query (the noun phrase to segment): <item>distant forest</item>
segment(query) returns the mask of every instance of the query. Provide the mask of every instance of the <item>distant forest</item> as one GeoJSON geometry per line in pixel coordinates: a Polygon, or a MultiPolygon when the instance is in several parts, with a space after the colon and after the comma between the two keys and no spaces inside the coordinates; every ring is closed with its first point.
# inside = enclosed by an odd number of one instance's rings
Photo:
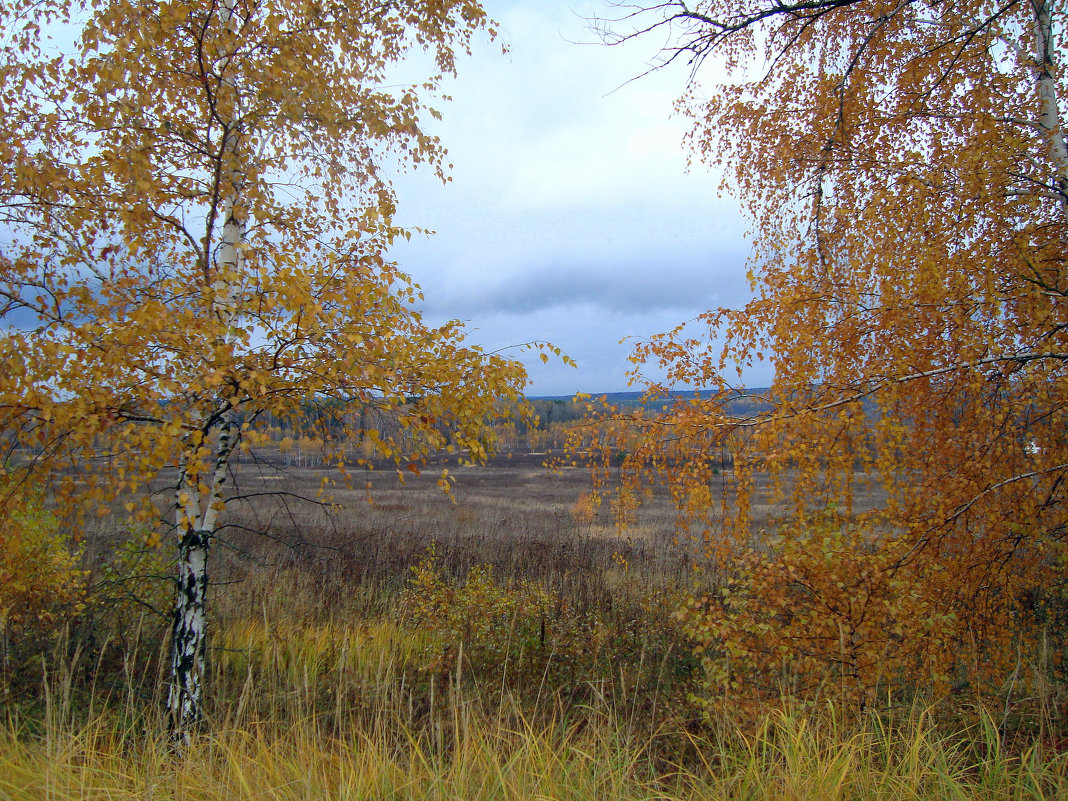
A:
{"type": "MultiPolygon", "coordinates": [[[[633,409],[642,408],[648,411],[660,411],[669,407],[676,401],[683,401],[695,398],[709,398],[717,394],[712,390],[689,391],[681,390],[670,395],[661,395],[651,399],[645,398],[643,392],[633,391],[604,393],[591,395],[591,401],[596,402],[603,400],[605,404],[625,409],[633,409]]],[[[772,406],[764,400],[769,391],[769,387],[754,387],[738,393],[736,398],[728,402],[728,411],[735,416],[746,416],[768,410],[772,406]]],[[[550,404],[559,407],[575,407],[580,410],[577,416],[581,417],[582,404],[575,404],[573,396],[539,396],[530,399],[541,416],[543,405],[550,404]]]]}

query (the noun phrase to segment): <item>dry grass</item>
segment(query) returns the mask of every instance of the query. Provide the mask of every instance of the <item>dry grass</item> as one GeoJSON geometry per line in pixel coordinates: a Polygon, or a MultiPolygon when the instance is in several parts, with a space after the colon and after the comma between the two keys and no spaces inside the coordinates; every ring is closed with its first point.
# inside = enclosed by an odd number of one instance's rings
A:
{"type": "Polygon", "coordinates": [[[0,729],[0,797],[7,799],[209,799],[466,799],[610,801],[725,799],[832,801],[911,801],[915,799],[1014,801],[1063,798],[1068,789],[1068,767],[1064,756],[1050,758],[1034,749],[1018,754],[1007,753],[989,721],[962,737],[940,733],[923,714],[913,715],[896,728],[872,719],[863,727],[848,730],[825,718],[772,713],[755,734],[721,741],[694,741],[694,751],[705,756],[698,767],[672,766],[657,768],[641,743],[627,738],[620,723],[603,709],[590,711],[586,725],[577,725],[571,712],[535,724],[518,714],[489,717],[471,712],[463,701],[454,704],[444,731],[417,731],[388,714],[369,727],[355,720],[340,732],[323,731],[313,718],[277,718],[214,725],[178,758],[162,735],[116,726],[110,717],[77,726],[54,721],[39,738],[0,729]]]}
{"type": "MultiPolygon", "coordinates": [[[[337,491],[330,508],[255,494],[270,488],[313,495],[323,472],[303,467],[279,475],[243,464],[235,491],[251,496],[236,505],[213,558],[212,637],[206,726],[191,749],[177,759],[160,724],[165,625],[136,602],[157,594],[152,555],[125,554],[138,578],[109,586],[109,602],[89,606],[80,626],[39,652],[18,676],[6,665],[7,693],[0,733],[0,799],[138,798],[143,799],[680,799],[1046,799],[1068,794],[1067,760],[1046,742],[1023,746],[1007,740],[985,713],[963,731],[911,708],[846,724],[819,710],[768,713],[756,730],[742,731],[727,720],[705,721],[690,700],[696,663],[673,615],[679,597],[707,578],[692,569],[702,544],[674,538],[674,513],[662,497],[643,502],[627,535],[618,534],[605,507],[595,515],[574,515],[575,499],[588,487],[582,471],[543,472],[535,460],[502,459],[489,468],[448,468],[458,477],[454,502],[439,494],[433,470],[399,483],[395,472],[376,472],[372,506],[361,489],[337,491]]],[[[105,531],[86,544],[100,577],[117,540],[105,531]]]]}

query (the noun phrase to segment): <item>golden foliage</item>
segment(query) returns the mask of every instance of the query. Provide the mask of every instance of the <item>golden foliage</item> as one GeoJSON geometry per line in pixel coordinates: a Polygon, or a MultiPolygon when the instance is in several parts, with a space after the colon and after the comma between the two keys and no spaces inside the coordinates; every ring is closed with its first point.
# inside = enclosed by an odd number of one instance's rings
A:
{"type": "Polygon", "coordinates": [[[77,553],[71,549],[68,539],[59,529],[56,518],[44,509],[37,500],[22,496],[0,508],[0,639],[17,641],[23,637],[42,637],[48,635],[54,627],[70,621],[84,600],[85,576],[79,565],[77,553]]]}
{"type": "MultiPolygon", "coordinates": [[[[695,123],[690,141],[698,158],[726,168],[728,188],[741,197],[754,222],[757,242],[749,273],[755,297],[743,309],[718,309],[636,347],[634,377],[667,412],[601,416],[603,436],[633,442],[626,467],[633,477],[666,471],[681,510],[692,517],[715,458],[725,449],[733,455],[732,505],[709,550],[724,563],[742,563],[742,595],[704,604],[694,623],[707,639],[766,679],[773,669],[799,675],[802,694],[825,683],[860,700],[877,682],[899,671],[932,674],[940,687],[951,669],[975,686],[996,687],[1014,670],[1015,640],[1035,634],[1029,601],[1064,572],[1049,550],[1068,533],[1068,303],[1064,258],[1068,241],[1068,164],[1058,103],[1068,86],[1059,62],[1065,18],[1053,3],[903,2],[732,3],[660,3],[628,18],[638,30],[671,29],[666,59],[715,57],[731,78],[710,93],[694,84],[680,103],[695,123]],[[749,511],[761,473],[773,476],[764,503],[786,503],[789,520],[766,543],[753,545],[749,511]],[[733,377],[759,362],[774,369],[774,385],[743,412],[733,377]],[[875,509],[853,514],[853,490],[862,483],[886,493],[875,509]],[[678,387],[712,390],[678,400],[678,387]]],[[[733,670],[719,677],[727,684],[744,681],[733,670]]]]}
{"type": "Polygon", "coordinates": [[[587,526],[592,524],[597,515],[600,504],[600,495],[590,492],[584,492],[577,498],[570,511],[572,517],[577,524],[587,526]]]}
{"type": "Polygon", "coordinates": [[[453,71],[454,57],[488,21],[473,1],[333,4],[294,2],[241,3],[200,0],[192,3],[9,3],[3,10],[4,119],[0,122],[6,169],[0,177],[0,204],[11,235],[0,254],[0,365],[0,431],[20,467],[54,475],[63,507],[80,515],[104,513],[121,499],[130,517],[149,524],[159,519],[144,490],[160,472],[179,467],[175,526],[211,530],[227,462],[261,416],[295,425],[355,411],[331,430],[298,431],[282,448],[315,449],[343,466],[345,449],[335,442],[358,441],[367,410],[392,417],[399,434],[374,442],[373,453],[406,464],[445,444],[482,458],[488,442],[487,419],[499,398],[517,398],[526,380],[520,364],[466,344],[460,322],[426,326],[416,307],[421,292],[385,255],[394,239],[411,234],[391,223],[396,199],[381,166],[394,158],[442,171],[443,148],[420,127],[441,76],[407,87],[384,79],[413,45],[430,52],[440,72],[453,71]],[[40,27],[68,22],[78,39],[58,56],[40,27]]]}
{"type": "Polygon", "coordinates": [[[149,545],[174,534],[178,549],[171,709],[179,728],[197,717],[203,660],[207,553],[227,502],[232,460],[253,440],[258,419],[289,423],[296,455],[330,462],[345,479],[346,442],[359,442],[369,413],[390,418],[393,433],[376,439],[374,453],[415,468],[433,450],[449,446],[482,460],[493,441],[490,418],[501,398],[518,403],[526,378],[521,363],[467,344],[458,320],[428,326],[419,313],[420,290],[386,256],[393,242],[412,233],[393,224],[396,197],[383,168],[390,162],[425,165],[444,178],[444,149],[422,126],[442,78],[489,20],[476,0],[320,3],[300,0],[155,2],[121,0],[87,3],[17,0],[0,8],[0,149],[0,211],[6,231],[0,259],[0,439],[17,470],[49,476],[59,510],[77,519],[125,509],[128,530],[147,530],[149,545]],[[411,86],[397,82],[394,71],[412,49],[428,53],[438,74],[411,86]],[[174,491],[165,525],[148,488],[160,478],[174,491]]]}

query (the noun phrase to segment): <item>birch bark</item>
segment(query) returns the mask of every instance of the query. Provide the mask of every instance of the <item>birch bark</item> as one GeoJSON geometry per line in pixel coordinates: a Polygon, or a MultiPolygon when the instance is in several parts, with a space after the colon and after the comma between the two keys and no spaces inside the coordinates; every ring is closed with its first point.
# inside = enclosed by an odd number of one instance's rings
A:
{"type": "Polygon", "coordinates": [[[1031,0],[1034,12],[1036,89],[1040,105],[1040,125],[1047,138],[1049,154],[1055,173],[1053,177],[1054,188],[1062,197],[1061,212],[1068,214],[1068,148],[1061,125],[1055,78],[1056,70],[1054,55],[1056,51],[1052,19],[1051,0],[1031,0]]]}
{"type": "Polygon", "coordinates": [[[211,482],[206,492],[202,490],[199,478],[185,466],[181,472],[176,495],[176,526],[179,533],[177,590],[172,624],[171,681],[167,709],[172,732],[179,742],[188,743],[192,727],[202,719],[202,684],[206,663],[206,602],[208,583],[207,566],[211,543],[218,523],[218,513],[223,503],[222,494],[231,455],[238,441],[239,425],[231,412],[225,412],[215,451],[215,464],[211,482]]]}
{"type": "MultiPolygon", "coordinates": [[[[178,579],[172,626],[171,688],[168,699],[168,717],[172,732],[179,742],[188,743],[192,729],[202,718],[202,681],[205,670],[207,646],[206,605],[208,582],[207,564],[220,510],[224,506],[223,490],[231,456],[240,436],[240,425],[226,398],[221,413],[202,426],[203,441],[208,442],[214,429],[219,428],[212,477],[206,488],[197,470],[182,469],[176,492],[176,530],[178,534],[178,579]]],[[[223,123],[216,170],[228,180],[230,188],[222,204],[222,224],[217,255],[211,285],[212,309],[222,324],[222,334],[211,346],[224,348],[230,338],[230,326],[235,322],[237,303],[235,282],[241,279],[247,222],[242,207],[244,178],[241,167],[242,109],[240,88],[226,75],[231,58],[227,56],[221,64],[222,86],[232,94],[223,123]]],[[[224,36],[235,36],[237,24],[234,0],[225,0],[220,13],[224,36]]],[[[209,245],[218,221],[208,215],[205,243],[209,245]]],[[[199,443],[194,443],[189,459],[198,463],[199,443]]],[[[211,248],[205,248],[205,258],[211,260],[211,248]]]]}

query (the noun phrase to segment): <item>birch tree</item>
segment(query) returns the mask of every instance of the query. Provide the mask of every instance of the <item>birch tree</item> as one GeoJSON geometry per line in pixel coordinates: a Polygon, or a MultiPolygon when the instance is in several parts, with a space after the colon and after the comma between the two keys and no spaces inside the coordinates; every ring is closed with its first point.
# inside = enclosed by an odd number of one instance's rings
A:
{"type": "Polygon", "coordinates": [[[150,541],[176,537],[178,568],[168,713],[175,731],[184,732],[201,716],[208,555],[227,499],[226,484],[235,453],[249,442],[258,415],[299,419],[317,403],[384,409],[418,437],[379,440],[378,451],[405,463],[444,443],[445,422],[452,444],[479,459],[492,440],[487,421],[496,401],[517,398],[526,381],[521,365],[464,343],[460,323],[427,326],[414,307],[420,292],[384,255],[396,237],[410,235],[392,224],[396,198],[384,170],[391,164],[423,165],[442,174],[442,147],[420,127],[441,80],[478,31],[492,30],[475,0],[420,0],[321,2],[298,0],[109,0],[89,3],[16,0],[2,4],[0,213],[4,225],[0,253],[0,426],[10,466],[24,482],[46,477],[58,503],[77,520],[121,507],[132,522],[150,523],[150,541]],[[427,53],[436,73],[417,85],[398,85],[390,72],[412,51],[427,53]],[[168,518],[161,523],[148,489],[161,479],[174,486],[168,518]]]}
{"type": "Polygon", "coordinates": [[[748,682],[775,693],[786,663],[798,666],[795,692],[842,686],[861,704],[881,682],[916,678],[918,670],[939,687],[962,677],[974,687],[998,687],[1011,671],[1020,637],[1046,624],[1034,604],[1063,578],[1068,466],[1068,278],[1065,267],[1068,208],[1068,163],[1064,135],[1064,10],[1056,0],[775,0],[701,0],[616,6],[616,18],[601,22],[609,43],[651,35],[666,43],[660,61],[689,64],[693,76],[679,106],[694,122],[689,142],[697,158],[724,169],[726,189],[741,198],[753,221],[754,254],[748,269],[755,298],[742,309],[718,309],[636,347],[634,378],[654,396],[677,397],[681,388],[714,389],[713,396],[679,400],[658,419],[603,417],[600,424],[641,440],[628,461],[633,482],[650,468],[669,472],[679,509],[707,534],[712,555],[734,566],[745,590],[697,605],[693,619],[717,682],[731,691],[748,682]],[[756,475],[765,470],[773,479],[765,502],[783,501],[788,515],[754,548],[750,514],[756,475]],[[762,362],[774,369],[774,383],[752,415],[731,414],[730,401],[745,393],[742,371],[762,362]],[[735,451],[734,504],[709,509],[710,466],[723,446],[735,451]],[[852,507],[858,486],[886,499],[862,513],[852,507]],[[701,82],[710,60],[727,72],[724,83],[701,82]]]}

